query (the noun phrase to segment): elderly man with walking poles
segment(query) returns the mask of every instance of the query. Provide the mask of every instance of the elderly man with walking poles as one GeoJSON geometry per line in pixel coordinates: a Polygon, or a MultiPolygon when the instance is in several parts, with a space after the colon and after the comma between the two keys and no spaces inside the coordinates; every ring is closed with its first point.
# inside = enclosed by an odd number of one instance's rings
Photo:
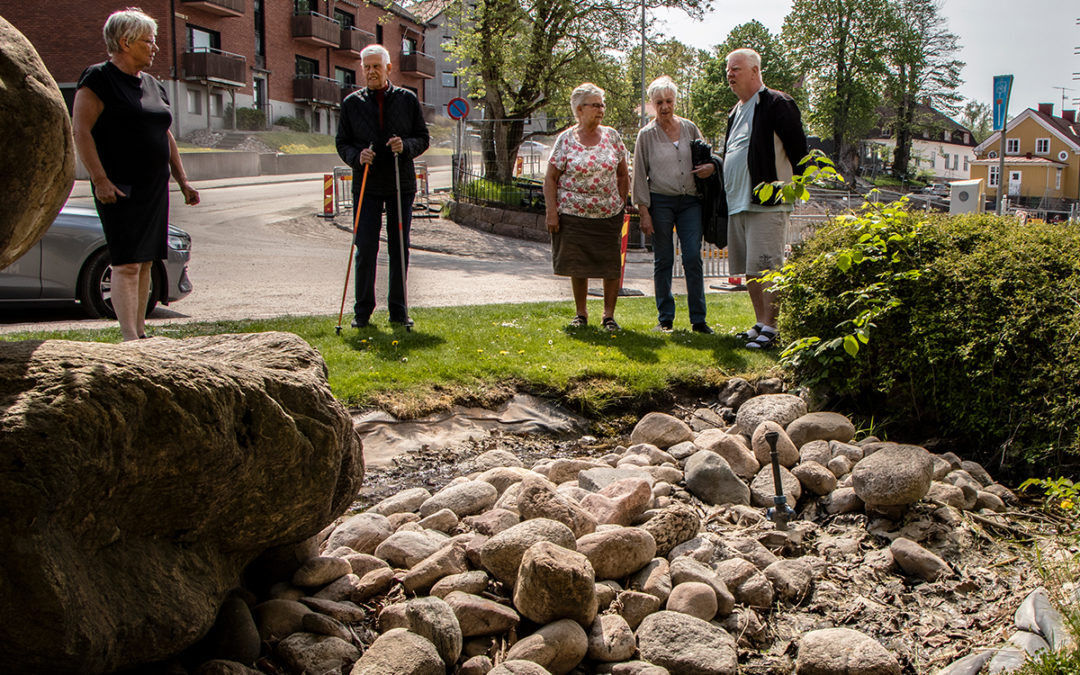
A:
{"type": "Polygon", "coordinates": [[[337,153],[353,170],[355,269],[355,294],[353,328],[368,327],[376,305],[375,285],[380,232],[384,208],[387,216],[387,237],[390,273],[388,296],[389,322],[411,328],[413,323],[408,313],[406,294],[409,238],[412,209],[416,188],[414,159],[428,149],[430,138],[419,101],[413,91],[392,85],[388,79],[392,69],[389,52],[382,45],[369,45],[360,53],[366,87],[346,96],[342,105],[336,140],[337,153]]]}

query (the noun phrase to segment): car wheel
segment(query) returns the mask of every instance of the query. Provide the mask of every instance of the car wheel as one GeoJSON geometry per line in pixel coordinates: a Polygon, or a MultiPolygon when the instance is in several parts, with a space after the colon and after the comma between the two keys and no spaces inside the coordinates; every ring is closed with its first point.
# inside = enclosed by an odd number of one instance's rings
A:
{"type": "MultiPolygon", "coordinates": [[[[115,319],[116,315],[112,305],[111,294],[112,283],[111,276],[110,257],[107,249],[101,249],[92,255],[85,264],[80,277],[78,296],[81,304],[88,315],[95,318],[106,318],[115,319]]],[[[145,312],[148,317],[158,303],[157,289],[161,281],[161,273],[156,262],[152,268],[150,293],[145,312]]]]}

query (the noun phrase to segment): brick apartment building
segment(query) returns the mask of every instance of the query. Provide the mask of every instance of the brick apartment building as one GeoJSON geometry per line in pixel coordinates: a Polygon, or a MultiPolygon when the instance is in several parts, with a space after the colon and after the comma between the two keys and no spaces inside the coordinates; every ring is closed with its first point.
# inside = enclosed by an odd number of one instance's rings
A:
{"type": "MultiPolygon", "coordinates": [[[[173,133],[179,138],[197,129],[219,129],[232,125],[225,112],[248,106],[260,110],[270,124],[284,116],[304,117],[315,132],[335,133],[341,100],[362,81],[360,50],[373,42],[385,45],[394,64],[393,83],[413,90],[423,102],[425,81],[435,76],[435,61],[423,52],[425,23],[391,0],[51,0],[43,2],[0,0],[0,13],[33,43],[71,106],[77,81],[84,67],[108,59],[101,31],[108,14],[134,4],[157,20],[159,53],[149,71],[163,82],[170,95],[174,116],[173,133]]],[[[424,104],[426,116],[434,115],[434,106],[424,104]]]]}

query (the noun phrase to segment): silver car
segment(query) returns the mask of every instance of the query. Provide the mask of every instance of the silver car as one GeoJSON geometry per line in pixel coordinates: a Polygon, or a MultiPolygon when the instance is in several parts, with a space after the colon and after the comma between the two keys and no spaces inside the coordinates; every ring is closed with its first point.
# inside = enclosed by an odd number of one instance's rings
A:
{"type": "MultiPolygon", "coordinates": [[[[77,301],[89,316],[115,318],[111,302],[111,267],[103,230],[97,212],[92,208],[65,206],[40,241],[28,252],[0,272],[0,306],[47,306],[77,301]]],[[[146,314],[150,314],[159,302],[166,305],[191,293],[192,285],[187,273],[191,242],[190,235],[169,224],[167,260],[153,262],[150,293],[146,314]]]]}

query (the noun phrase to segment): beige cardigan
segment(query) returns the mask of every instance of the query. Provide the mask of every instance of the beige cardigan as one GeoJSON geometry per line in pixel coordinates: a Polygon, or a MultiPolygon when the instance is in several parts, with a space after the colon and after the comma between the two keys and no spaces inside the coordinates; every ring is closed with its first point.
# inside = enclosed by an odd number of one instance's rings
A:
{"type": "Polygon", "coordinates": [[[677,148],[657,124],[655,119],[638,132],[634,153],[632,187],[632,199],[635,204],[647,207],[651,205],[650,192],[672,196],[697,194],[694,178],[690,147],[692,140],[704,138],[697,126],[689,120],[679,117],[680,135],[677,148]]]}

